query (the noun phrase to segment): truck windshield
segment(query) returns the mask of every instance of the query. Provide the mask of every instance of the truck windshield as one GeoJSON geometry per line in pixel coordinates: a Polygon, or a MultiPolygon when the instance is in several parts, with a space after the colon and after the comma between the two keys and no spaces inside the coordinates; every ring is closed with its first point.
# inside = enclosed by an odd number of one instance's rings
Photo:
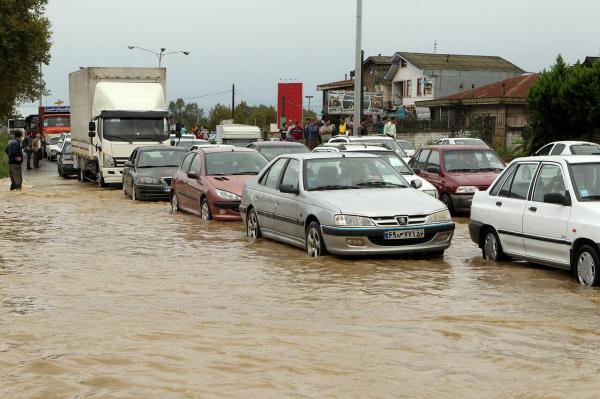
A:
{"type": "Polygon", "coordinates": [[[161,118],[109,118],[104,119],[103,130],[103,138],[110,141],[126,141],[130,142],[139,141],[163,141],[169,138],[166,119],[161,118]]]}
{"type": "Polygon", "coordinates": [[[22,119],[17,120],[10,120],[9,123],[9,128],[12,129],[21,129],[25,128],[26,124],[26,122],[24,119],[22,119]]]}
{"type": "Polygon", "coordinates": [[[70,117],[60,116],[48,116],[44,117],[44,127],[70,127],[70,117]]]}

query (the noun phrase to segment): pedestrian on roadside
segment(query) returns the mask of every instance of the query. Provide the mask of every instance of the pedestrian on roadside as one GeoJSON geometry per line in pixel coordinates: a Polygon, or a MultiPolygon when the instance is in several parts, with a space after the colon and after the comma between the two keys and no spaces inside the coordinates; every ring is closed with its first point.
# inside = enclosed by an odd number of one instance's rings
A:
{"type": "Polygon", "coordinates": [[[14,134],[14,139],[10,141],[5,151],[8,156],[9,172],[11,183],[10,190],[20,190],[22,186],[22,172],[21,165],[23,161],[23,150],[21,145],[22,133],[23,132],[17,131],[14,134]]]}
{"type": "Polygon", "coordinates": [[[36,169],[40,168],[40,160],[41,160],[43,156],[42,141],[40,133],[36,133],[35,137],[33,140],[32,146],[32,150],[34,158],[34,168],[36,169]]]}
{"type": "Polygon", "coordinates": [[[198,134],[199,136],[199,129],[197,125],[196,125],[194,126],[193,126],[191,130],[191,134],[192,134],[198,139],[199,139],[198,134]]]}
{"type": "Polygon", "coordinates": [[[340,119],[339,125],[338,128],[338,134],[341,135],[346,135],[347,131],[347,127],[346,120],[344,119],[340,119]]]}
{"type": "Polygon", "coordinates": [[[297,122],[293,130],[292,131],[292,135],[293,141],[300,142],[302,142],[304,137],[304,128],[302,124],[302,122],[297,122]]]}
{"type": "Polygon", "coordinates": [[[384,135],[396,139],[396,119],[397,118],[393,117],[385,124],[384,129],[384,135]]]}
{"type": "Polygon", "coordinates": [[[311,151],[318,146],[319,136],[319,129],[317,120],[314,117],[306,127],[305,130],[306,145],[311,151]]]}
{"type": "Polygon", "coordinates": [[[285,141],[294,141],[294,139],[292,133],[295,130],[296,126],[292,119],[290,122],[287,129],[285,141]]]}
{"type": "Polygon", "coordinates": [[[280,138],[281,141],[285,141],[286,139],[287,131],[286,124],[287,123],[283,122],[280,129],[279,128],[280,138]]]}
{"type": "Polygon", "coordinates": [[[26,135],[23,139],[21,143],[22,146],[27,156],[27,170],[31,170],[32,168],[31,164],[32,150],[32,138],[26,135]]]}
{"type": "Polygon", "coordinates": [[[325,118],[323,126],[320,127],[319,132],[320,137],[322,142],[327,142],[332,138],[333,130],[334,132],[334,127],[330,122],[328,118],[325,118]]]}
{"type": "Polygon", "coordinates": [[[359,128],[359,132],[360,136],[366,136],[368,135],[367,124],[367,119],[365,118],[364,117],[361,121],[359,128]]]}

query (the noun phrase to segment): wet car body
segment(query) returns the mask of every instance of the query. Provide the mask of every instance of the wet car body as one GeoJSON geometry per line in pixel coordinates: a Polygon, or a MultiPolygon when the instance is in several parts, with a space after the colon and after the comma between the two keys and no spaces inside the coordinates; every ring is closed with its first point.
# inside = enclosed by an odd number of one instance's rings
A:
{"type": "Polygon", "coordinates": [[[67,138],[62,144],[60,151],[57,154],[57,165],[58,175],[65,178],[72,175],[78,174],[78,170],[74,166],[71,143],[71,139],[67,138]]]}
{"type": "Polygon", "coordinates": [[[310,152],[309,148],[303,144],[298,142],[280,141],[261,141],[259,142],[250,143],[247,147],[255,150],[259,152],[263,155],[270,161],[278,156],[286,154],[306,153],[310,152]]]}
{"type": "Polygon", "coordinates": [[[477,192],[487,190],[492,183],[504,169],[505,165],[495,152],[488,148],[473,146],[449,145],[433,145],[419,149],[409,164],[414,171],[421,177],[429,181],[438,191],[440,198],[451,211],[466,212],[470,210],[473,195],[477,192]]]}
{"type": "Polygon", "coordinates": [[[154,147],[141,147],[134,150],[128,161],[124,164],[123,173],[123,188],[124,194],[129,196],[134,200],[158,200],[167,201],[170,199],[171,181],[171,177],[174,172],[187,152],[186,148],[176,147],[156,146],[154,147]]]}
{"type": "Polygon", "coordinates": [[[254,179],[268,163],[267,159],[257,151],[247,148],[220,146],[212,146],[190,151],[174,174],[171,184],[171,204],[174,211],[182,210],[197,215],[206,220],[213,220],[230,221],[241,220],[239,208],[243,188],[247,181],[254,179]]]}
{"type": "Polygon", "coordinates": [[[242,196],[240,209],[249,237],[263,236],[306,249],[311,256],[319,256],[328,252],[341,255],[393,254],[429,252],[440,254],[450,246],[454,228],[448,211],[444,204],[429,195],[409,188],[409,183],[387,162],[375,155],[359,153],[331,153],[292,154],[277,158],[261,173],[258,179],[247,183],[242,196]],[[386,180],[376,182],[374,178],[365,179],[363,183],[345,183],[344,171],[352,171],[355,166],[361,168],[365,166],[382,172],[379,177],[386,175],[386,180]],[[319,241],[319,248],[315,247],[315,241],[319,241]]]}

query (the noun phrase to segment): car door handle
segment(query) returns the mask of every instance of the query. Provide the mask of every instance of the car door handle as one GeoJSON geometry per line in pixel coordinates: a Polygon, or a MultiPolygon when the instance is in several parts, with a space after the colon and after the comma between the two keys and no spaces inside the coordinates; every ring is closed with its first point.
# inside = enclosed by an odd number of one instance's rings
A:
{"type": "Polygon", "coordinates": [[[528,209],[532,212],[537,212],[537,207],[531,207],[528,209]]]}
{"type": "Polygon", "coordinates": [[[496,201],[496,206],[501,207],[502,206],[502,202],[498,201],[497,203],[496,201]]]}

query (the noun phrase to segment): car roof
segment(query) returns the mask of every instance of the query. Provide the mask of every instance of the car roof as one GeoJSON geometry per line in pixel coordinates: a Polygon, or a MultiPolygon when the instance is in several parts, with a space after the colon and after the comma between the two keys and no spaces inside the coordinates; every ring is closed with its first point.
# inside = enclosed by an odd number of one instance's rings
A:
{"type": "Polygon", "coordinates": [[[591,142],[579,141],[554,141],[556,142],[548,143],[553,145],[555,144],[574,145],[599,145],[599,144],[591,142]]]}
{"type": "Polygon", "coordinates": [[[591,163],[600,163],[600,155],[570,155],[558,155],[538,156],[534,156],[519,158],[515,159],[513,162],[533,161],[538,162],[558,162],[563,161],[570,164],[591,163]]]}
{"type": "Polygon", "coordinates": [[[333,152],[309,152],[311,153],[292,154],[282,155],[281,157],[289,158],[293,158],[301,160],[324,159],[349,158],[366,158],[364,157],[373,158],[378,158],[378,156],[373,154],[369,154],[364,152],[360,153],[356,153],[350,152],[351,153],[333,152]]]}
{"type": "Polygon", "coordinates": [[[185,148],[173,146],[146,146],[142,147],[138,147],[138,150],[142,151],[146,151],[167,150],[184,151],[188,152],[185,148]]]}
{"type": "Polygon", "coordinates": [[[238,147],[230,146],[232,147],[216,146],[217,145],[209,147],[204,147],[197,149],[196,149],[191,152],[217,153],[228,152],[257,152],[256,150],[248,148],[242,147],[238,147]]]}
{"type": "Polygon", "coordinates": [[[489,151],[493,151],[491,148],[487,147],[476,146],[470,145],[429,145],[421,148],[422,150],[425,149],[435,149],[443,151],[453,151],[468,150],[489,151]]]}
{"type": "Polygon", "coordinates": [[[356,152],[361,152],[359,151],[366,152],[374,151],[383,152],[388,152],[395,153],[395,151],[383,146],[376,145],[372,145],[364,144],[365,145],[357,144],[359,145],[353,144],[349,144],[345,146],[343,151],[356,152]]]}
{"type": "Polygon", "coordinates": [[[253,142],[248,145],[254,145],[258,147],[306,147],[304,144],[296,142],[284,141],[256,141],[258,142],[253,142]]]}

